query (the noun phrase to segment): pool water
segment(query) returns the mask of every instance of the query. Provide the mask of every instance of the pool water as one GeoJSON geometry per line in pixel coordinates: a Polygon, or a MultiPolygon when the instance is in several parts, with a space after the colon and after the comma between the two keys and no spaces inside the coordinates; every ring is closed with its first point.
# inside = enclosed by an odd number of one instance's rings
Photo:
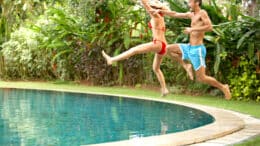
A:
{"type": "Polygon", "coordinates": [[[74,145],[91,144],[116,141],[163,134],[178,132],[202,126],[213,122],[214,118],[204,112],[190,108],[173,104],[119,97],[64,92],[33,90],[11,89],[0,89],[0,145],[8,146],[23,145],[27,146],[44,145],[52,146],[61,145],[66,145],[70,146],[74,145]]]}

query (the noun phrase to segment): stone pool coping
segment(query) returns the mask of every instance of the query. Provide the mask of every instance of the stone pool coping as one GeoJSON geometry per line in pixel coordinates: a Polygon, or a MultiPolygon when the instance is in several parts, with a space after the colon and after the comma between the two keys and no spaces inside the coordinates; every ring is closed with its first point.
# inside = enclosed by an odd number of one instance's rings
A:
{"type": "Polygon", "coordinates": [[[57,89],[35,88],[14,87],[10,86],[1,86],[1,88],[25,89],[43,90],[50,91],[72,92],[73,93],[82,93],[99,95],[118,96],[128,98],[145,100],[169,103],[181,105],[189,107],[196,109],[201,110],[213,116],[216,120],[212,123],[201,127],[181,132],[169,134],[154,136],[138,138],[133,139],[106,143],[96,144],[90,145],[93,146],[150,146],[168,146],[187,145],[199,143],[219,138],[231,134],[240,130],[244,128],[245,124],[244,120],[237,115],[229,111],[211,107],[195,104],[180,102],[161,99],[157,99],[144,97],[139,97],[122,95],[114,94],[108,94],[92,92],[84,91],[80,91],[64,89],[57,89]]]}

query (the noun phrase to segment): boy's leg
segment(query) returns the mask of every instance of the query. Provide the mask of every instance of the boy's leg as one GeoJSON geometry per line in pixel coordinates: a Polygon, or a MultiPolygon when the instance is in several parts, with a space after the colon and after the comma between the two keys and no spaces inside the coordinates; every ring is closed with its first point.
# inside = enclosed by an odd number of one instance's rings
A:
{"type": "Polygon", "coordinates": [[[221,83],[214,78],[206,75],[205,71],[205,67],[201,67],[200,69],[196,71],[196,77],[197,81],[208,84],[221,90],[224,94],[226,99],[229,100],[231,98],[231,94],[229,88],[229,86],[227,84],[225,85],[221,83]]]}
{"type": "Polygon", "coordinates": [[[178,44],[171,44],[173,45],[168,45],[167,47],[168,53],[171,58],[176,61],[180,64],[182,65],[182,66],[186,71],[190,79],[192,80],[194,79],[192,69],[192,65],[189,63],[185,63],[182,58],[182,54],[183,55],[181,50],[178,44]]]}

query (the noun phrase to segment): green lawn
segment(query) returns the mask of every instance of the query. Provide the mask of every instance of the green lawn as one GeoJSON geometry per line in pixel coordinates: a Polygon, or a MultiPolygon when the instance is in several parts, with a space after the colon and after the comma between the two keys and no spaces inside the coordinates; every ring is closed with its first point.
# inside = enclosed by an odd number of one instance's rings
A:
{"type": "Polygon", "coordinates": [[[260,135],[256,137],[242,143],[234,145],[237,146],[260,146],[260,135]]]}
{"type": "MultiPolygon", "coordinates": [[[[161,98],[160,96],[160,92],[158,91],[154,91],[146,89],[137,88],[121,87],[97,87],[81,85],[73,83],[51,82],[6,82],[0,81],[0,87],[7,87],[22,88],[45,89],[57,89],[68,90],[79,91],[99,93],[109,94],[113,94],[133,96],[137,96],[153,98],[157,98],[157,99],[161,98]]],[[[220,108],[231,110],[246,114],[252,115],[253,117],[260,118],[260,103],[255,102],[251,101],[250,102],[240,101],[228,101],[223,98],[210,96],[199,96],[179,95],[171,94],[166,97],[162,98],[169,100],[185,102],[189,103],[193,103],[210,106],[220,108]]],[[[256,145],[260,145],[260,138],[256,138],[251,141],[238,145],[240,146],[244,145],[247,146],[256,145]]]]}

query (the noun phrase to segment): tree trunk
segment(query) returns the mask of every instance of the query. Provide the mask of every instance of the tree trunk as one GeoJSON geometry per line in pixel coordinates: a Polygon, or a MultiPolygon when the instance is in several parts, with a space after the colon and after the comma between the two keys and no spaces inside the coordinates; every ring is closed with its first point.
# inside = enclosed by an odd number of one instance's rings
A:
{"type": "Polygon", "coordinates": [[[258,18],[260,17],[259,14],[260,16],[259,12],[260,14],[259,6],[260,8],[260,1],[258,0],[244,0],[243,3],[245,4],[243,4],[246,10],[247,10],[247,14],[253,17],[258,18]]]}
{"type": "Polygon", "coordinates": [[[256,4],[255,15],[256,13],[256,18],[259,18],[260,20],[260,0],[257,0],[256,4]]]}

